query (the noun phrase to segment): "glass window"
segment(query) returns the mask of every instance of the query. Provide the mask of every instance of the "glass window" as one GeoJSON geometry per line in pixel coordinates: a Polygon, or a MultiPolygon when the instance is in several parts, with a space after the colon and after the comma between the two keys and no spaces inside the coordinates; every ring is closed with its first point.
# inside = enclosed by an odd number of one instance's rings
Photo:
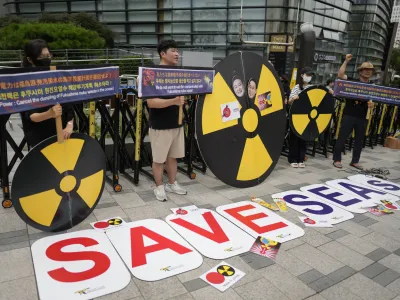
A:
{"type": "MultiPolygon", "coordinates": [[[[172,19],[173,21],[178,20],[186,20],[190,21],[191,19],[191,14],[190,10],[176,10],[172,12],[172,19]]],[[[195,14],[195,11],[194,12],[195,14]]]]}
{"type": "MultiPolygon", "coordinates": [[[[125,0],[111,0],[113,1],[107,0],[102,0],[98,1],[98,6],[99,10],[118,9],[125,9],[125,0]]],[[[144,2],[142,1],[137,1],[140,2],[144,2]]]]}
{"type": "Polygon", "coordinates": [[[66,12],[68,10],[67,7],[67,3],[65,2],[55,2],[53,3],[45,3],[45,11],[48,12],[66,12]]]}
{"type": "Polygon", "coordinates": [[[84,2],[71,2],[71,11],[82,12],[80,11],[91,10],[95,10],[95,2],[93,1],[86,1],[84,2]]]}
{"type": "Polygon", "coordinates": [[[126,21],[125,18],[125,13],[123,12],[119,13],[109,12],[103,12],[105,13],[101,13],[99,17],[99,20],[105,22],[111,22],[126,21]]]}
{"type": "Polygon", "coordinates": [[[190,33],[191,31],[191,24],[189,23],[173,23],[172,26],[171,32],[174,33],[190,33]]]}
{"type": "Polygon", "coordinates": [[[226,10],[218,9],[211,9],[209,10],[197,10],[193,11],[193,20],[215,20],[217,21],[224,20],[227,18],[227,14],[226,10]]]}
{"type": "Polygon", "coordinates": [[[25,3],[21,5],[20,6],[20,12],[22,13],[37,12],[41,12],[41,8],[39,3],[25,3]]]}
{"type": "MultiPolygon", "coordinates": [[[[153,8],[157,8],[157,1],[139,0],[127,0],[129,9],[140,9],[153,8]]],[[[112,6],[114,2],[114,0],[103,0],[103,2],[107,2],[112,6]]],[[[116,1],[117,3],[120,1],[125,1],[123,0],[118,0],[116,1]]]]}

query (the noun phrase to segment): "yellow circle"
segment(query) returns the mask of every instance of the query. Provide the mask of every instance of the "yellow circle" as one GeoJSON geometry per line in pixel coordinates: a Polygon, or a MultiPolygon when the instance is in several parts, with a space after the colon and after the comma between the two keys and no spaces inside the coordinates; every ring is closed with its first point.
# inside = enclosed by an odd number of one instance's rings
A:
{"type": "Polygon", "coordinates": [[[258,116],[255,110],[253,109],[249,109],[245,111],[245,112],[242,119],[243,126],[246,131],[250,132],[250,133],[255,131],[258,125],[258,116]]]}
{"type": "Polygon", "coordinates": [[[318,113],[316,109],[313,109],[310,113],[310,117],[313,119],[315,119],[317,117],[318,113]]]}
{"type": "Polygon", "coordinates": [[[62,191],[66,193],[72,191],[75,187],[77,182],[76,181],[75,177],[71,175],[68,175],[62,179],[60,185],[61,192],[62,191]]]}

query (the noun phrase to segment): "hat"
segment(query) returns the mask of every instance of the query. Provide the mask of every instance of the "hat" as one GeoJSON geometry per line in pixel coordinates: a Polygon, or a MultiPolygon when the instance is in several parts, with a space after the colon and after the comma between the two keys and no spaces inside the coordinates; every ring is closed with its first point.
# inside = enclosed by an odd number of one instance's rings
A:
{"type": "Polygon", "coordinates": [[[305,67],[301,70],[300,74],[313,74],[313,75],[315,74],[310,67],[305,67]]]}
{"type": "Polygon", "coordinates": [[[358,69],[358,71],[360,71],[364,69],[374,69],[374,67],[372,63],[368,62],[364,62],[358,69]]]}

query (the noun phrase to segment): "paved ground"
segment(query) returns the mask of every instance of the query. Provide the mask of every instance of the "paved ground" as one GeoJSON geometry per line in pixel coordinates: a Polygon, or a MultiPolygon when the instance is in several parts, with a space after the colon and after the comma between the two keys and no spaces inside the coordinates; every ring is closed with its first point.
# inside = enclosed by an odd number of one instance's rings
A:
{"type": "MultiPolygon", "coordinates": [[[[122,291],[100,299],[181,299],[238,299],[313,300],[400,299],[400,212],[395,214],[383,217],[376,217],[370,214],[358,215],[353,219],[330,228],[305,229],[306,233],[302,238],[283,244],[275,262],[256,255],[248,254],[225,260],[246,273],[245,277],[223,294],[205,283],[198,277],[219,262],[205,258],[202,266],[196,270],[154,283],[144,282],[133,278],[129,286],[122,291]]],[[[338,171],[332,167],[331,160],[318,156],[309,160],[305,170],[292,170],[283,156],[272,174],[263,184],[253,188],[239,190],[225,185],[210,174],[204,175],[198,174],[196,180],[192,181],[180,174],[178,179],[189,191],[188,196],[171,196],[170,202],[162,203],[156,201],[153,195],[151,182],[142,177],[139,186],[134,186],[122,177],[123,192],[116,195],[107,184],[100,203],[89,218],[73,230],[90,229],[89,223],[109,217],[122,216],[127,222],[149,218],[163,218],[171,213],[169,208],[194,204],[200,207],[212,209],[221,205],[249,199],[251,195],[269,199],[271,194],[301,187],[310,184],[322,183],[328,180],[347,177],[348,173],[338,171]]],[[[34,241],[48,235],[26,225],[12,209],[6,210],[0,208],[0,299],[33,300],[38,298],[30,247],[34,241]]],[[[367,167],[379,167],[388,168],[394,182],[400,182],[400,152],[380,147],[373,149],[364,149],[361,162],[367,167]]],[[[299,224],[297,212],[291,210],[282,217],[299,224]]],[[[17,126],[18,121],[14,121],[14,130],[12,134],[18,140],[21,136],[21,132],[17,126]]],[[[350,154],[343,159],[346,166],[350,160],[350,154]]]]}

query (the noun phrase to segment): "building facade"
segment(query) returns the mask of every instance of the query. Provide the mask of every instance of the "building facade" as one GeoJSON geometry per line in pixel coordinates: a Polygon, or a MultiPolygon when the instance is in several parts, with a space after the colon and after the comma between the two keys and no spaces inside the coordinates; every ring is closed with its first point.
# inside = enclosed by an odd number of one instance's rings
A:
{"type": "MultiPolygon", "coordinates": [[[[388,41],[387,32],[390,10],[390,0],[245,0],[241,11],[241,0],[74,0],[62,2],[51,0],[25,0],[21,3],[17,0],[6,0],[6,13],[19,15],[29,18],[34,18],[40,13],[86,12],[94,15],[118,34],[117,43],[119,47],[142,47],[153,48],[162,39],[175,39],[181,48],[200,49],[213,52],[216,61],[241,49],[258,53],[271,59],[278,70],[290,76],[296,57],[296,51],[289,47],[273,47],[241,45],[239,38],[239,25],[241,14],[245,25],[245,40],[262,42],[288,40],[292,38],[296,25],[298,1],[300,1],[299,23],[309,22],[313,23],[317,38],[314,68],[317,74],[316,79],[320,84],[327,79],[335,76],[346,52],[352,52],[357,58],[355,64],[370,58],[378,67],[382,65],[384,48],[388,41]],[[365,15],[362,9],[368,9],[365,15]]],[[[354,71],[355,66],[349,65],[349,71],[354,71]]]]}

